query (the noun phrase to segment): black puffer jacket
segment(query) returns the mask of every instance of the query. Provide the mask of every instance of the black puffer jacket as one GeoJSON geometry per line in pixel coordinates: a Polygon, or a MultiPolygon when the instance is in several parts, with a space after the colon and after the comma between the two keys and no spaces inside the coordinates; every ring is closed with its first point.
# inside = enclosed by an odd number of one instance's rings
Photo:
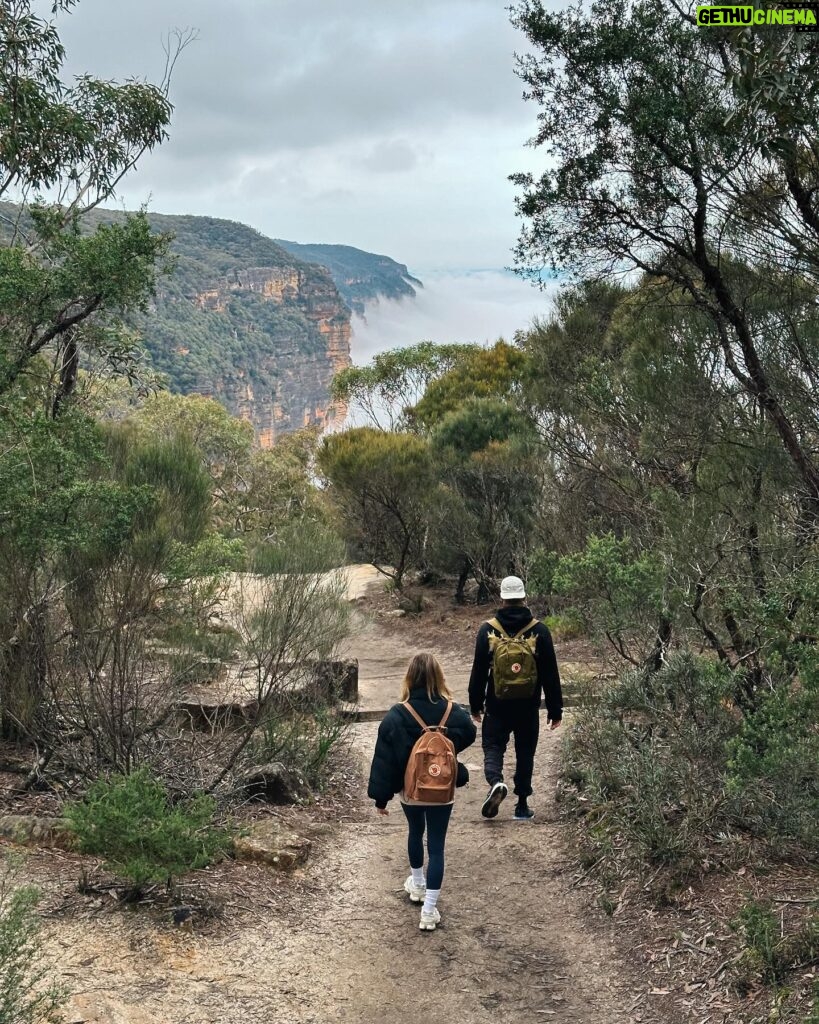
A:
{"type": "MultiPolygon", "coordinates": [[[[377,807],[383,809],[387,804],[403,787],[404,775],[411,751],[422,732],[421,727],[401,704],[395,704],[380,723],[369,779],[368,796],[375,801],[377,807]]],[[[446,725],[446,735],[452,741],[457,754],[475,742],[476,728],[469,715],[457,702],[453,707],[446,725]]],[[[442,720],[447,702],[441,699],[435,702],[430,701],[425,687],[412,689],[409,699],[413,708],[428,725],[436,725],[442,720]]]]}
{"type": "MultiPolygon", "coordinates": [[[[473,713],[486,712],[499,718],[513,719],[523,715],[536,714],[544,695],[550,721],[562,720],[562,692],[556,657],[550,632],[544,623],[538,621],[534,627],[524,633],[524,638],[534,634],[537,638],[535,657],[538,671],[538,684],[531,698],[499,701],[495,695],[492,677],[492,657],[489,644],[489,634],[491,630],[487,623],[482,624],[477,635],[474,659],[469,686],[470,707],[473,713]]],[[[526,605],[500,607],[495,616],[509,636],[516,635],[534,618],[526,605]]]]}

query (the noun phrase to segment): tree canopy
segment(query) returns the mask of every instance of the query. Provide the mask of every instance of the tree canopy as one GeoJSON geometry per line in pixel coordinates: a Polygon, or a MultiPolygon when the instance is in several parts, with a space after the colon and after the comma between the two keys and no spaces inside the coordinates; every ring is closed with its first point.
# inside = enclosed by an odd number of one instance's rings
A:
{"type": "MultiPolygon", "coordinates": [[[[91,234],[82,228],[83,217],[113,195],[118,184],[144,154],[165,140],[172,108],[168,99],[169,76],[159,87],[134,80],[119,84],[83,75],[67,86],[62,79],[65,52],[53,23],[37,14],[29,0],[14,0],[4,5],[0,49],[0,199],[14,203],[3,207],[0,239],[0,396],[8,392],[20,375],[34,370],[36,356],[47,353],[51,365],[43,380],[45,407],[55,416],[75,389],[81,350],[119,370],[137,364],[133,344],[122,327],[122,314],[145,307],[167,253],[168,239],[153,233],[143,212],[129,216],[117,224],[101,224],[91,234]]],[[[183,40],[175,51],[168,51],[168,77],[183,40]]],[[[74,5],[61,1],[55,8],[66,9],[74,5]]]]}
{"type": "Polygon", "coordinates": [[[671,294],[684,294],[713,324],[713,357],[773,425],[783,451],[799,475],[804,516],[815,524],[819,507],[819,468],[812,440],[819,426],[812,396],[819,369],[815,309],[819,245],[819,157],[813,129],[819,118],[815,83],[819,50],[814,37],[791,37],[775,51],[767,34],[751,54],[742,32],[697,29],[691,5],[680,8],[669,0],[584,4],[556,14],[538,0],[525,0],[513,7],[513,19],[534,47],[519,63],[519,72],[539,110],[535,144],[548,156],[550,168],[540,175],[520,174],[519,210],[525,222],[516,255],[521,269],[537,276],[544,264],[592,279],[637,269],[671,294]],[[748,84],[761,63],[770,77],[758,88],[748,84]]]}

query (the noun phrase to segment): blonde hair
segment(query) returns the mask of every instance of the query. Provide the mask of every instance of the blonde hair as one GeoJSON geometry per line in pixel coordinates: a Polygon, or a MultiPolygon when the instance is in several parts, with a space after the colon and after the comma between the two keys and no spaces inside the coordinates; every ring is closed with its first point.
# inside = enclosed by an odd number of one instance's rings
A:
{"type": "Polygon", "coordinates": [[[408,699],[411,690],[422,686],[426,687],[428,697],[432,702],[441,697],[448,700],[452,700],[452,695],[447,685],[442,668],[437,660],[431,653],[420,653],[415,655],[410,663],[402,685],[401,698],[402,703],[408,699]]]}

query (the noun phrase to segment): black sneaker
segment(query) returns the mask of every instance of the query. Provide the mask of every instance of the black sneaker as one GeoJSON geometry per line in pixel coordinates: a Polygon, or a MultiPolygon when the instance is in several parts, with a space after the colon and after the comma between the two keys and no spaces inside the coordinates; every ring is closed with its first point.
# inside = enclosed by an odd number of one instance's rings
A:
{"type": "Polygon", "coordinates": [[[486,818],[493,818],[497,816],[499,807],[502,802],[508,795],[508,788],[504,782],[495,782],[491,787],[481,809],[481,814],[486,818]]]}
{"type": "Polygon", "coordinates": [[[525,800],[519,800],[514,811],[514,820],[521,821],[531,820],[535,814],[534,810],[530,808],[525,800]]]}

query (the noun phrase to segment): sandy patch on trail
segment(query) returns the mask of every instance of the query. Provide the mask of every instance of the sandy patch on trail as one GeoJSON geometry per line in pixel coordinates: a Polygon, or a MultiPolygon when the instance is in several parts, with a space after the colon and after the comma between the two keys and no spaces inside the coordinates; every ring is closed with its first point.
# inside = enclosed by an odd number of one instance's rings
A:
{"type": "MultiPolygon", "coordinates": [[[[239,620],[250,615],[264,605],[266,577],[247,573],[232,573],[228,575],[224,597],[220,603],[222,612],[228,620],[239,620]]],[[[348,600],[354,601],[364,598],[379,586],[384,587],[385,576],[369,564],[352,564],[320,574],[309,575],[306,579],[335,584],[341,582],[348,600]]],[[[278,582],[287,577],[274,577],[278,582]]]]}

